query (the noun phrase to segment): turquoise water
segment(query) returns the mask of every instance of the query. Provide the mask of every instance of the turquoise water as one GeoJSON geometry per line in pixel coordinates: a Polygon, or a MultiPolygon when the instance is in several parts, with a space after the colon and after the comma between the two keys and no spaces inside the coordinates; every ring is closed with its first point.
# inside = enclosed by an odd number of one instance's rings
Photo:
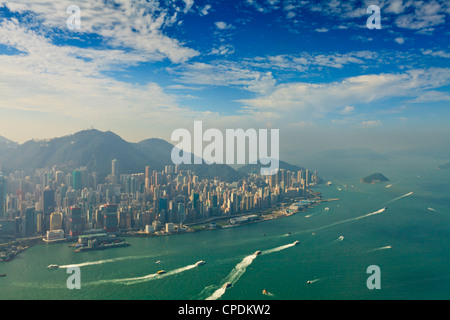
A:
{"type": "Polygon", "coordinates": [[[336,202],[324,203],[303,213],[291,217],[235,228],[157,238],[127,238],[132,247],[75,254],[66,244],[34,246],[9,263],[0,264],[0,273],[6,273],[8,277],[0,278],[0,299],[169,299],[173,300],[236,299],[266,300],[275,299],[289,300],[298,299],[450,299],[449,257],[450,253],[450,171],[437,170],[436,166],[443,161],[407,160],[376,163],[359,161],[352,165],[335,163],[331,171],[319,166],[320,172],[335,183],[331,186],[321,186],[317,188],[327,198],[341,198],[336,202]],[[70,290],[65,286],[68,275],[64,266],[77,264],[81,269],[81,290],[70,290]],[[366,271],[372,264],[381,268],[381,290],[369,290],[365,284],[369,276],[366,271]],[[359,178],[375,172],[383,172],[392,182],[375,185],[359,184],[359,178]],[[46,268],[50,264],[58,264],[64,268],[52,271],[46,268]],[[226,281],[234,284],[227,290],[220,289],[226,281]],[[200,260],[206,261],[205,265],[197,267],[195,263],[200,260]],[[168,273],[157,276],[156,272],[163,269],[168,273]],[[258,250],[262,251],[261,255],[253,255],[258,250]],[[263,289],[268,291],[268,295],[261,294],[263,289]],[[293,245],[297,239],[301,245],[293,245]]]}

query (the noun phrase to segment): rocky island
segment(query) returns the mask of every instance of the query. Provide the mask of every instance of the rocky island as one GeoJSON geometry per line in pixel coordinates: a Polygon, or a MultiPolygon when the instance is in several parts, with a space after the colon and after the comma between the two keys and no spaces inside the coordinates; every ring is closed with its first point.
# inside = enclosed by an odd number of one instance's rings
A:
{"type": "Polygon", "coordinates": [[[361,179],[361,183],[367,183],[374,184],[376,183],[390,181],[390,180],[380,173],[375,173],[371,175],[361,179]]]}

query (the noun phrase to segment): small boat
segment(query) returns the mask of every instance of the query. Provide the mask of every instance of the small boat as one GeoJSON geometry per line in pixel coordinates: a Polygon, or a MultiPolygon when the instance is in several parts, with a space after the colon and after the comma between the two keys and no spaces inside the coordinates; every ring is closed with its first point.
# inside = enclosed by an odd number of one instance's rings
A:
{"type": "Polygon", "coordinates": [[[207,263],[204,261],[198,261],[196,264],[196,266],[201,266],[207,263]]]}
{"type": "Polygon", "coordinates": [[[166,273],[166,271],[162,270],[161,270],[156,273],[159,275],[161,275],[166,273]]]}
{"type": "Polygon", "coordinates": [[[224,284],[223,287],[225,289],[227,289],[231,287],[233,285],[229,282],[228,282],[224,284]]]}
{"type": "Polygon", "coordinates": [[[59,266],[57,265],[49,265],[47,268],[51,270],[55,270],[59,268],[59,266]]]}
{"type": "Polygon", "coordinates": [[[6,277],[6,274],[0,274],[1,279],[2,277],[6,277]]]}
{"type": "Polygon", "coordinates": [[[268,292],[264,289],[263,288],[262,294],[267,295],[268,295],[268,292]]]}
{"type": "Polygon", "coordinates": [[[257,251],[253,254],[257,256],[261,255],[262,252],[261,251],[257,251]]]}
{"type": "Polygon", "coordinates": [[[161,264],[161,261],[156,261],[156,264],[161,264]]]}
{"type": "Polygon", "coordinates": [[[309,281],[305,282],[308,284],[312,284],[312,281],[307,280],[309,281]]]}
{"type": "Polygon", "coordinates": [[[300,241],[296,241],[295,240],[294,245],[299,245],[300,243],[300,241]]]}

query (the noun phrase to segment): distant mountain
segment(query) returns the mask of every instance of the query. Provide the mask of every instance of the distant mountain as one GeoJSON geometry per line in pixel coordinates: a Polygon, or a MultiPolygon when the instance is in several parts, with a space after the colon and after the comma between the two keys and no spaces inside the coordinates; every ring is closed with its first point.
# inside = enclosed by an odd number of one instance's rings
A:
{"type": "MultiPolygon", "coordinates": [[[[87,167],[89,171],[98,172],[101,179],[111,173],[111,161],[115,159],[119,160],[120,172],[126,174],[144,172],[146,166],[150,165],[152,170],[163,170],[165,165],[173,165],[171,158],[171,153],[174,146],[164,140],[156,139],[150,139],[135,143],[128,142],[112,132],[103,132],[96,130],[86,130],[64,137],[46,140],[32,140],[0,153],[0,162],[5,172],[11,172],[17,170],[24,170],[30,173],[39,168],[49,168],[56,166],[70,170],[82,166],[87,167]]],[[[189,169],[195,172],[201,179],[218,177],[225,181],[235,181],[245,176],[227,165],[214,165],[210,166],[204,165],[182,165],[181,169],[189,169]]]]}
{"type": "Polygon", "coordinates": [[[18,144],[4,137],[0,136],[0,156],[5,153],[18,146],[18,144]]]}
{"type": "Polygon", "coordinates": [[[343,149],[329,150],[318,152],[318,154],[324,157],[331,158],[344,158],[349,159],[347,158],[362,159],[370,160],[385,161],[390,160],[391,156],[383,153],[377,152],[367,148],[353,148],[349,149],[343,149]]]}
{"type": "MultiPolygon", "coordinates": [[[[249,164],[242,167],[237,170],[239,171],[246,174],[256,173],[260,173],[260,169],[269,167],[269,165],[262,165],[258,160],[258,164],[249,164]]],[[[305,169],[296,165],[293,165],[283,161],[279,161],[279,169],[283,169],[287,171],[296,172],[301,170],[305,170],[305,169]]]]}
{"type": "MultiPolygon", "coordinates": [[[[180,167],[183,170],[191,170],[202,179],[213,179],[218,177],[225,181],[230,182],[237,181],[246,177],[246,173],[239,172],[227,165],[223,164],[212,164],[208,165],[204,163],[200,165],[189,164],[181,164],[180,167]]],[[[158,139],[149,139],[139,142],[136,146],[139,150],[145,154],[153,165],[160,165],[162,167],[168,164],[172,164],[171,155],[174,146],[166,141],[158,139]]],[[[194,163],[193,159],[195,158],[191,154],[191,163],[194,163]]]]}
{"type": "Polygon", "coordinates": [[[390,181],[390,180],[380,173],[375,173],[371,175],[361,179],[361,182],[364,183],[369,183],[374,184],[374,183],[390,181]]]}

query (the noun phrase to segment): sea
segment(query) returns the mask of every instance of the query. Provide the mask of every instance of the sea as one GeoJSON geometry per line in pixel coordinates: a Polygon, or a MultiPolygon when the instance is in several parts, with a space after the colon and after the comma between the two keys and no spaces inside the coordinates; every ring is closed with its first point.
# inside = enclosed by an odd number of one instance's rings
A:
{"type": "Polygon", "coordinates": [[[440,170],[436,167],[446,161],[425,158],[396,158],[386,161],[376,161],[360,159],[345,159],[312,163],[326,181],[332,181],[332,185],[321,184],[313,189],[321,192],[325,199],[339,198],[339,201],[325,202],[290,217],[232,228],[151,238],[126,238],[131,247],[80,253],[76,253],[66,244],[36,245],[17,256],[13,261],[0,264],[0,273],[8,275],[0,280],[0,299],[5,300],[207,300],[420,300],[430,299],[445,300],[450,299],[450,170],[440,170]],[[67,272],[71,266],[79,267],[81,288],[70,290],[66,284],[70,276],[67,272]],[[377,184],[362,184],[359,179],[377,172],[383,173],[391,181],[377,184]],[[368,283],[372,275],[370,266],[378,266],[379,289],[369,288],[368,283]],[[49,264],[60,265],[58,270],[46,269],[49,264]],[[200,266],[195,265],[200,259],[207,263],[200,266]],[[226,282],[232,284],[228,289],[222,288],[226,282]],[[165,274],[156,274],[163,269],[165,274]]]}

